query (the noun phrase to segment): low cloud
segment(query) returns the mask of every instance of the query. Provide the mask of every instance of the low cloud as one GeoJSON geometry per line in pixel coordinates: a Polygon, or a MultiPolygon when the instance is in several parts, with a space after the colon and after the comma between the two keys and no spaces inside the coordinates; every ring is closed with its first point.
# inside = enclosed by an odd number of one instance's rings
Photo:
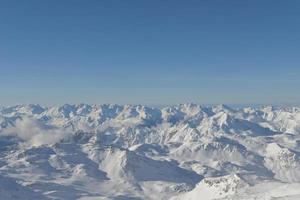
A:
{"type": "Polygon", "coordinates": [[[24,119],[17,120],[14,126],[6,128],[1,135],[7,135],[16,136],[20,138],[25,144],[32,146],[38,146],[46,144],[52,144],[58,142],[63,139],[66,138],[71,135],[71,131],[65,130],[67,129],[58,128],[47,126],[43,124],[37,120],[29,118],[22,118],[24,119]]]}

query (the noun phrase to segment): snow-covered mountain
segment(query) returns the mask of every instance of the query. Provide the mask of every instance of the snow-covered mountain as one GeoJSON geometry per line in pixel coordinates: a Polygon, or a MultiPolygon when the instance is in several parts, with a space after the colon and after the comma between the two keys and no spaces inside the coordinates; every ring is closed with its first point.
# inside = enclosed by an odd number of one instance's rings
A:
{"type": "Polygon", "coordinates": [[[135,199],[175,199],[179,200],[241,199],[300,199],[300,108],[292,107],[284,108],[270,107],[234,109],[224,105],[205,107],[195,104],[184,104],[161,108],[155,108],[138,105],[89,105],[85,104],[73,105],[68,104],[58,107],[44,107],[34,104],[0,108],[0,199],[135,199]]]}

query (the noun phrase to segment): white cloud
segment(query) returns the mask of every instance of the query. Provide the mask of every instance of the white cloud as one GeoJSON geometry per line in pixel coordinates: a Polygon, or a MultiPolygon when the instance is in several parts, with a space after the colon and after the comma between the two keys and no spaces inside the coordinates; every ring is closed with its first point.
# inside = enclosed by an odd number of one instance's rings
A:
{"type": "Polygon", "coordinates": [[[37,120],[30,118],[24,118],[20,120],[17,120],[14,127],[10,127],[6,129],[3,131],[3,135],[14,135],[18,137],[22,140],[28,145],[33,146],[39,146],[45,144],[52,144],[57,142],[64,138],[70,136],[71,132],[65,129],[46,126],[37,120]]]}

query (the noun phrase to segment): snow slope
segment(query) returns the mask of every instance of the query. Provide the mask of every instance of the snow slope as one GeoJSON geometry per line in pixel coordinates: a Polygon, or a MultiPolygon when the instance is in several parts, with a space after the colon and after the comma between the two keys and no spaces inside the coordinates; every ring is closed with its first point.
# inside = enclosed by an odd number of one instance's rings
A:
{"type": "Polygon", "coordinates": [[[205,107],[195,104],[183,104],[161,108],[155,108],[139,105],[116,105],[112,104],[92,105],[83,104],[73,105],[66,104],[58,107],[47,107],[31,104],[0,108],[0,199],[158,199],[190,200],[199,199],[209,200],[216,199],[266,199],[300,199],[300,108],[292,107],[270,107],[234,109],[224,105],[205,107]]]}

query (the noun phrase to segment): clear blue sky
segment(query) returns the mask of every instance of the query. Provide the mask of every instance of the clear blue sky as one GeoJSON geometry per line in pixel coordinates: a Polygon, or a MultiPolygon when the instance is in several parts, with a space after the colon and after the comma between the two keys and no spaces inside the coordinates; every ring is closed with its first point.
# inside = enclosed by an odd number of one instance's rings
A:
{"type": "Polygon", "coordinates": [[[210,104],[220,103],[233,104],[300,104],[300,0],[253,0],[249,1],[235,0],[189,0],[185,1],[167,0],[84,0],[0,0],[0,105],[23,103],[39,103],[48,105],[79,102],[96,103],[171,104],[185,102],[192,102],[210,104]]]}

